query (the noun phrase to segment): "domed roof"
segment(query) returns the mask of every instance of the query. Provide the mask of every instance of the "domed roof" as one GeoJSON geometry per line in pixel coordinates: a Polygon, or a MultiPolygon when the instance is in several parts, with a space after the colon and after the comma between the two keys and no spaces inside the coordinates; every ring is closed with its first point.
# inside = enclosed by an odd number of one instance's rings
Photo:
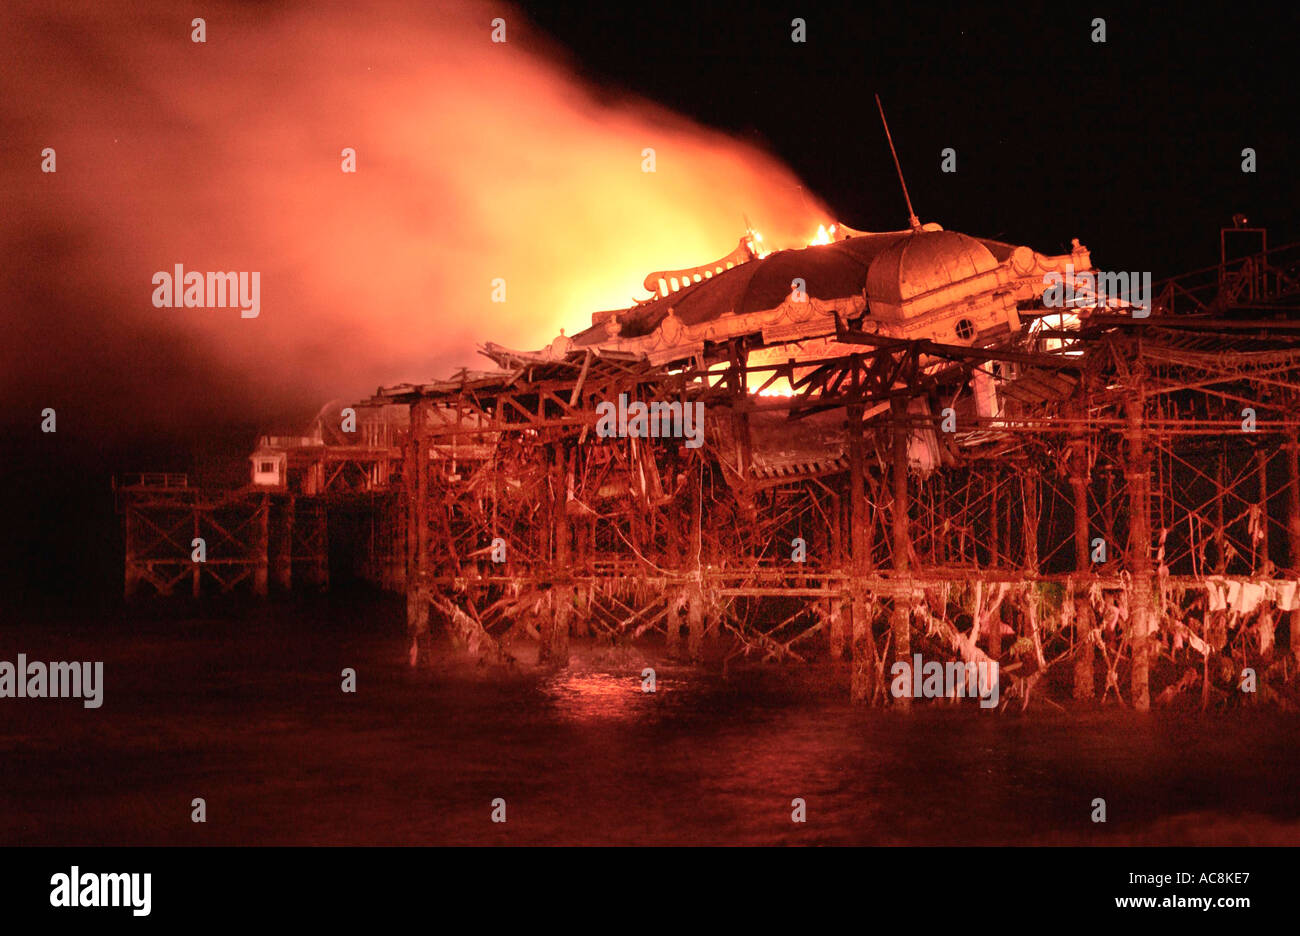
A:
{"type": "MultiPolygon", "coordinates": [[[[900,231],[856,236],[826,245],[774,252],[766,257],[746,262],[664,297],[658,297],[618,313],[621,338],[636,338],[653,332],[671,308],[682,324],[690,326],[719,319],[727,314],[744,314],[777,308],[790,297],[793,278],[805,279],[807,296],[826,302],[861,295],[870,265],[881,252],[912,235],[900,231]]],[[[604,321],[573,336],[574,346],[581,347],[609,340],[604,321]]]]}
{"type": "Polygon", "coordinates": [[[871,262],[866,279],[868,301],[899,304],[913,298],[995,269],[999,262],[984,244],[972,237],[953,231],[920,231],[905,237],[884,251],[871,262]]]}

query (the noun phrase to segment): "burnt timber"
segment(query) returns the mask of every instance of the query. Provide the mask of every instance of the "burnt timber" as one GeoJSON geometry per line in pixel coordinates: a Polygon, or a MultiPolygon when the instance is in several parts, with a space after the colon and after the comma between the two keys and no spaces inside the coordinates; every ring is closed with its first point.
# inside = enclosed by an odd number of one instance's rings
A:
{"type": "Polygon", "coordinates": [[[1223,692],[1210,673],[1211,660],[1248,663],[1287,682],[1300,660],[1300,319],[1300,244],[1260,251],[1161,284],[1145,317],[1109,296],[1067,310],[1043,305],[1043,272],[1092,270],[1085,248],[1053,257],[928,226],[910,231],[850,236],[832,244],[758,258],[743,244],[716,264],[646,277],[654,296],[629,310],[595,314],[590,328],[532,353],[485,345],[497,369],[381,389],[356,410],[403,414],[363,485],[383,531],[370,557],[387,587],[405,590],[413,663],[431,626],[443,626],[476,653],[502,659],[519,639],[537,637],[541,663],[565,665],[570,634],[621,639],[659,633],[670,653],[695,662],[713,656],[799,661],[819,654],[848,661],[852,699],[886,704],[889,665],[919,649],[966,660],[1000,659],[1021,704],[1053,667],[1068,671],[1075,699],[1113,699],[1143,711],[1152,705],[1151,664],[1160,657],[1185,674],[1165,695],[1196,682],[1204,705],[1223,692]],[[597,407],[624,394],[632,400],[705,404],[705,444],[691,449],[675,438],[602,438],[597,407]]]}

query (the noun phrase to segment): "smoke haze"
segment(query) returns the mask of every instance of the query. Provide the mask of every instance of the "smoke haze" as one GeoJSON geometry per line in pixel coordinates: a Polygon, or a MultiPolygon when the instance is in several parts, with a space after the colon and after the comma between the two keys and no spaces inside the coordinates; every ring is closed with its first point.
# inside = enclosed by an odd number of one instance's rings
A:
{"type": "Polygon", "coordinates": [[[773,248],[805,243],[827,213],[773,157],[639,100],[612,97],[583,83],[557,50],[510,7],[498,4],[365,6],[365,17],[349,6],[204,4],[201,10],[148,1],[120,9],[101,3],[49,3],[0,11],[0,32],[8,41],[0,78],[4,211],[0,284],[5,330],[0,375],[7,420],[36,430],[42,406],[58,409],[61,428],[108,438],[309,416],[326,398],[358,399],[382,384],[446,376],[453,368],[489,366],[473,349],[484,340],[530,349],[589,324],[591,311],[629,306],[649,271],[706,263],[734,248],[746,214],[773,248]],[[243,320],[237,308],[154,308],[150,277],[179,263],[188,271],[260,271],[261,315],[243,320]],[[57,173],[39,171],[44,147],[57,151],[57,173]],[[491,43],[492,19],[507,21],[507,43],[491,43]],[[194,15],[206,20],[206,43],[190,41],[194,15]],[[356,174],[340,171],[344,147],[356,149],[356,174]],[[506,303],[491,303],[492,280],[506,280],[506,303]],[[654,147],[657,172],[641,171],[645,147],[654,147]]]}

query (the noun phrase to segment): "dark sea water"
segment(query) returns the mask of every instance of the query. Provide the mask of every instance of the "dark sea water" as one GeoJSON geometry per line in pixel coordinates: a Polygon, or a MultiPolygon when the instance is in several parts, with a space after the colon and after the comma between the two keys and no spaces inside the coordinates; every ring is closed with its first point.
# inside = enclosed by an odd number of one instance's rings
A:
{"type": "Polygon", "coordinates": [[[92,612],[8,615],[0,623],[0,659],[104,660],[104,707],[91,711],[72,701],[0,699],[0,844],[109,845],[170,844],[1300,844],[1300,721],[1265,709],[1227,714],[1135,714],[1122,708],[988,712],[972,706],[921,706],[910,716],[850,707],[846,671],[825,665],[740,666],[702,671],[666,662],[658,648],[609,649],[575,643],[575,665],[559,673],[473,665],[444,644],[416,670],[407,666],[402,602],[370,596],[341,597],[192,617],[92,612]],[[344,667],[357,670],[357,693],[340,691],[344,667]],[[641,670],[656,668],[657,692],[642,693],[641,670]],[[207,823],[190,821],[194,797],[206,799],[207,823]],[[806,801],[807,823],[790,821],[794,798],[806,801]],[[1096,797],[1106,800],[1107,823],[1090,821],[1096,797]],[[493,799],[505,799],[507,822],[492,823],[493,799]]]}

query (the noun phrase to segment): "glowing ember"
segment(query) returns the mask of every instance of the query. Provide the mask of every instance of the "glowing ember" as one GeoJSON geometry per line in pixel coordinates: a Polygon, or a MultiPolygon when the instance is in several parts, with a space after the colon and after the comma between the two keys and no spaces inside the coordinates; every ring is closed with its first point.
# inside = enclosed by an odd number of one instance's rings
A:
{"type": "MultiPolygon", "coordinates": [[[[770,255],[771,251],[767,247],[762,234],[750,227],[747,234],[747,241],[754,258],[762,259],[770,255]]],[[[827,225],[823,223],[818,225],[817,232],[804,246],[815,246],[831,244],[835,241],[835,236],[838,226],[834,224],[827,225]]]]}
{"type": "Polygon", "coordinates": [[[819,225],[817,234],[813,239],[809,241],[809,246],[813,246],[829,244],[833,242],[833,234],[837,226],[832,224],[829,229],[824,225],[819,225]]]}

